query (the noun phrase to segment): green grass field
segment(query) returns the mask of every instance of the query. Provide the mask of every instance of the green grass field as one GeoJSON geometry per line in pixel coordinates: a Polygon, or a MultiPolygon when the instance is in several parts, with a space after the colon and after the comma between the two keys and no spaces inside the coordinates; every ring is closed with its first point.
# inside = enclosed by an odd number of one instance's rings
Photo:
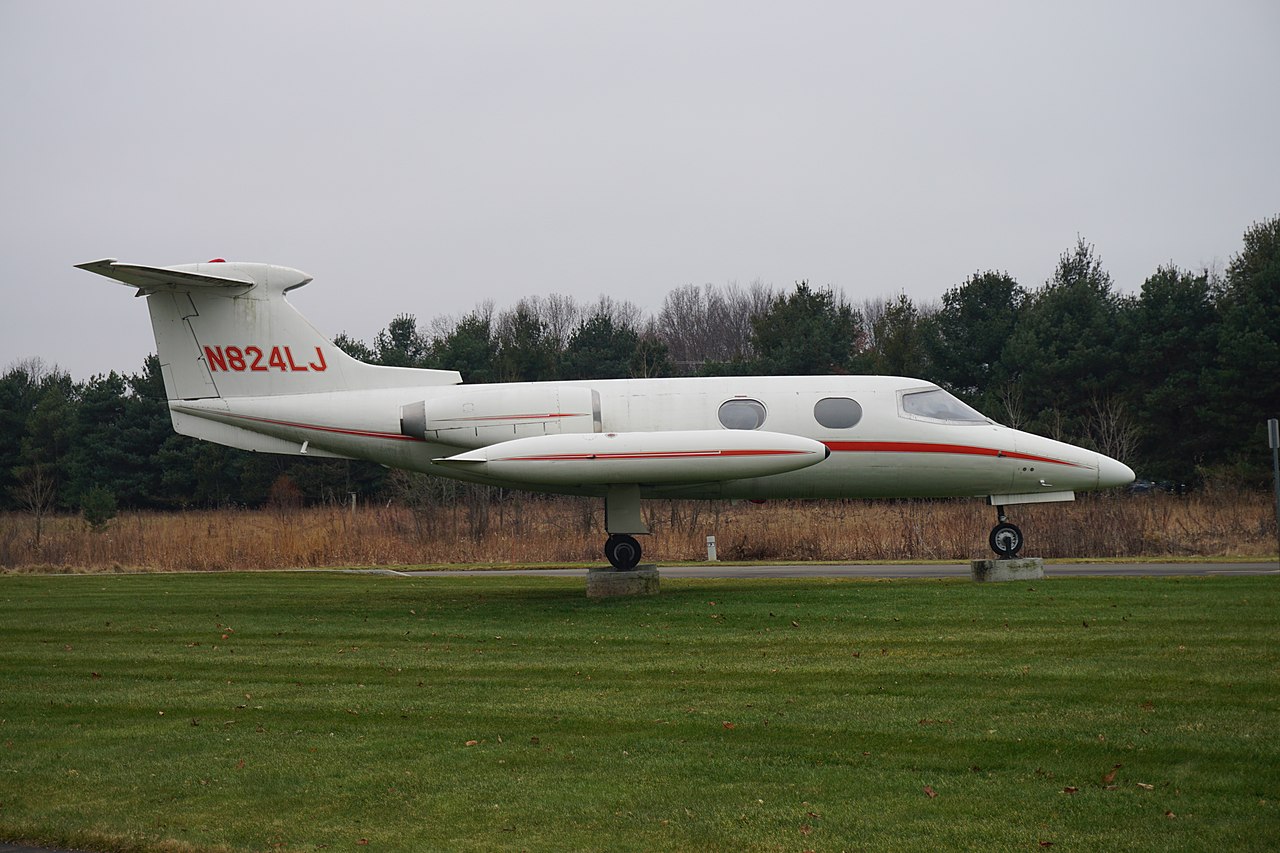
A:
{"type": "Polygon", "coordinates": [[[1275,576],[1180,579],[1063,579],[996,585],[946,581],[667,581],[659,598],[588,602],[580,579],[508,578],[415,579],[296,574],[0,576],[0,836],[107,850],[491,850],[870,850],[1003,849],[1126,850],[1280,849],[1280,597],[1275,576]]]}

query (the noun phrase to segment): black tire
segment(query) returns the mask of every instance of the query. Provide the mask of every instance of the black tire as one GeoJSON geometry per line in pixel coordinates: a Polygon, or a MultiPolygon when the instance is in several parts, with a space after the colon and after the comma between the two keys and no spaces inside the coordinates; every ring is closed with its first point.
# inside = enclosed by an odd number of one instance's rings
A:
{"type": "Polygon", "coordinates": [[[990,547],[998,557],[1006,559],[1015,558],[1024,544],[1023,534],[1017,526],[1007,522],[1001,522],[992,529],[989,538],[990,547]]]}
{"type": "Polygon", "coordinates": [[[620,570],[630,570],[635,568],[640,561],[642,552],[638,542],[633,536],[622,534],[615,534],[610,536],[605,545],[605,555],[612,566],[620,570]]]}

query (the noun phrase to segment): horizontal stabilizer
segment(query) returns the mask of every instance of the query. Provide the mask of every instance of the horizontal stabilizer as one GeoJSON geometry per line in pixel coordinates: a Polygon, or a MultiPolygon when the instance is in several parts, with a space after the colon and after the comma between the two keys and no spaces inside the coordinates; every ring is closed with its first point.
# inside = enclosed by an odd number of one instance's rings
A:
{"type": "Polygon", "coordinates": [[[255,282],[249,278],[228,277],[141,265],[119,263],[116,259],[110,258],[74,265],[78,268],[95,273],[150,292],[159,290],[188,291],[195,289],[222,288],[244,288],[254,286],[255,282]]]}

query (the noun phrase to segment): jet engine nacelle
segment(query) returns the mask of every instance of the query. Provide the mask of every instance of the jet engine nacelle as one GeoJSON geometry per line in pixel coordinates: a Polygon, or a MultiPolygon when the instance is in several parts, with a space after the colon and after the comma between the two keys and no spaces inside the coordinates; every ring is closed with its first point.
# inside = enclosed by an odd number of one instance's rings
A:
{"type": "Polygon", "coordinates": [[[412,403],[401,407],[401,434],[430,441],[471,448],[522,438],[568,433],[601,432],[600,395],[586,386],[535,384],[508,386],[499,390],[486,391],[469,388],[443,393],[429,400],[412,403]]]}
{"type": "Polygon", "coordinates": [[[544,485],[613,484],[675,484],[712,482],[765,476],[803,469],[825,460],[831,451],[819,441],[799,436],[761,431],[717,430],[568,434],[523,438],[483,447],[450,457],[433,460],[436,464],[459,468],[480,475],[544,485]]]}

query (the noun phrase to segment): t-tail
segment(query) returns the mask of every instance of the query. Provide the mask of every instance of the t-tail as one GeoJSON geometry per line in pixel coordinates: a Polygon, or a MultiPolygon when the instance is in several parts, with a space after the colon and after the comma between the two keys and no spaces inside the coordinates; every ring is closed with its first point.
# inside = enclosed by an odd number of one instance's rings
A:
{"type": "Polygon", "coordinates": [[[401,387],[458,384],[462,379],[456,371],[411,369],[370,365],[351,358],[311,325],[286,299],[285,294],[310,282],[312,277],[298,270],[273,264],[214,262],[161,268],[121,263],[112,258],[76,265],[81,268],[133,286],[147,299],[167,398],[171,401],[270,396],[401,387]]]}
{"type": "MultiPolygon", "coordinates": [[[[286,396],[293,404],[288,411],[313,411],[336,392],[421,388],[459,384],[462,377],[455,371],[374,366],[352,359],[310,324],[285,298],[286,293],[308,283],[312,278],[299,270],[274,265],[217,261],[164,268],[120,263],[111,258],[76,266],[130,285],[147,298],[166,395],[174,429],[181,434],[251,451],[279,453],[309,452],[306,438],[294,440],[293,433],[310,434],[271,417],[253,416],[278,412],[286,396]]],[[[313,456],[346,456],[341,450],[312,447],[313,456]]]]}

